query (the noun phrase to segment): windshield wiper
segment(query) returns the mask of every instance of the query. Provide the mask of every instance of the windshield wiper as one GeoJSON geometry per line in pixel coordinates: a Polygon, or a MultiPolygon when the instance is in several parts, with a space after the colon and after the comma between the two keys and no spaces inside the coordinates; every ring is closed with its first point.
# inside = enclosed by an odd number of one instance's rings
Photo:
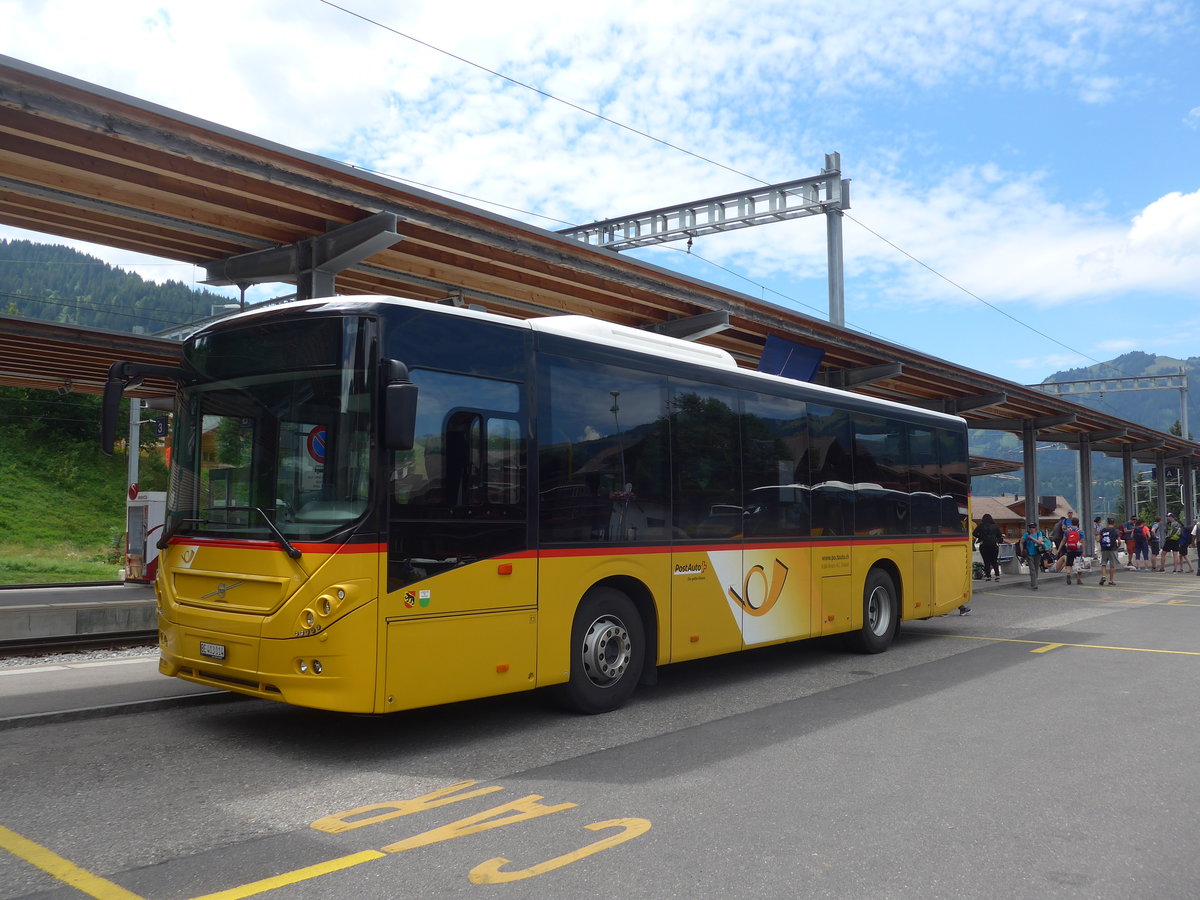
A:
{"type": "Polygon", "coordinates": [[[260,514],[267,526],[290,558],[297,559],[302,556],[302,551],[291,544],[264,510],[258,507],[253,507],[254,511],[260,514]]]}
{"type": "Polygon", "coordinates": [[[264,510],[258,507],[240,507],[230,506],[220,508],[226,511],[252,511],[259,514],[282,548],[291,559],[299,559],[302,555],[302,551],[289,542],[264,510]]]}
{"type": "MultiPolygon", "coordinates": [[[[268,528],[287,555],[293,559],[299,559],[303,552],[288,541],[263,509],[256,507],[220,507],[223,511],[246,512],[253,511],[261,515],[268,528]]],[[[164,549],[179,527],[186,523],[198,523],[204,525],[232,525],[227,521],[222,521],[205,518],[184,518],[179,519],[175,527],[169,530],[165,527],[157,545],[159,549],[164,549]]]]}

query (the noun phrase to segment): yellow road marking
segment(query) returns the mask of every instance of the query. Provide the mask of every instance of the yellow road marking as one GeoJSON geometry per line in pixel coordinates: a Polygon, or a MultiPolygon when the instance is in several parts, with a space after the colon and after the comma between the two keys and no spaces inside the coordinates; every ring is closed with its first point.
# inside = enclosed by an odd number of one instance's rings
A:
{"type": "Polygon", "coordinates": [[[1030,652],[1034,653],[1044,653],[1065,646],[1061,643],[1052,643],[1035,649],[1030,652]]]}
{"type": "Polygon", "coordinates": [[[275,876],[227,890],[201,896],[192,900],[236,900],[315,878],[374,860],[385,858],[387,854],[372,849],[275,876]]]}
{"type": "Polygon", "coordinates": [[[46,872],[55,878],[98,900],[143,900],[139,896],[110,881],[87,871],[40,845],[0,825],[0,848],[46,872]]]}
{"type": "Polygon", "coordinates": [[[1075,648],[1173,655],[1194,656],[1200,657],[1200,651],[1167,650],[1163,649],[1084,644],[1078,643],[1055,642],[956,634],[941,632],[928,632],[928,634],[970,640],[1037,645],[1040,649],[1030,652],[1045,652],[1049,650],[1065,647],[1075,648]]]}
{"type": "Polygon", "coordinates": [[[616,827],[623,829],[620,833],[607,837],[576,850],[517,871],[503,871],[502,867],[509,863],[508,859],[499,856],[478,865],[469,872],[469,880],[474,884],[495,884],[512,882],[542,875],[640,836],[651,828],[650,820],[638,818],[620,818],[595,823],[584,826],[587,830],[598,831],[616,827]]]}

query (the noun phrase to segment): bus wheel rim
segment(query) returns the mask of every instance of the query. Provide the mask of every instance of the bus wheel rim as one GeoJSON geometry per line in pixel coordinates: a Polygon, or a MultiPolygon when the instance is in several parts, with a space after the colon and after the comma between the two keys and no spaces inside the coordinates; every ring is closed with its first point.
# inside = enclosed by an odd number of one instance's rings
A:
{"type": "Polygon", "coordinates": [[[597,618],[585,632],[582,650],[583,667],[589,681],[598,687],[606,687],[620,680],[629,666],[632,656],[632,641],[628,630],[620,619],[608,615],[597,618]]]}
{"type": "Polygon", "coordinates": [[[890,598],[886,590],[881,587],[875,587],[871,592],[867,608],[868,626],[871,632],[879,636],[885,633],[890,625],[891,607],[890,598]]]}

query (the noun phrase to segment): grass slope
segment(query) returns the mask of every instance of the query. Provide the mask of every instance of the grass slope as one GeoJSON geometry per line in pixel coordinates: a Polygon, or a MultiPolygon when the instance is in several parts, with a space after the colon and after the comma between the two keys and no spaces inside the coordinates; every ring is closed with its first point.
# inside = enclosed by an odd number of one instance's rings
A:
{"type": "Polygon", "coordinates": [[[118,576],[118,559],[124,548],[126,481],[125,456],[104,457],[94,445],[37,446],[0,428],[0,585],[115,580],[118,576]]]}

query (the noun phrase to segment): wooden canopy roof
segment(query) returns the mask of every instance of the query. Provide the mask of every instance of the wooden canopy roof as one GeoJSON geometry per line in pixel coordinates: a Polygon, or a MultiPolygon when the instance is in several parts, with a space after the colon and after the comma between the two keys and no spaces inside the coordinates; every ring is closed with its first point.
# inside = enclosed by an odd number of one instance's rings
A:
{"type": "MultiPolygon", "coordinates": [[[[729,328],[702,340],[730,351],[743,365],[755,366],[771,334],[823,351],[818,381],[868,394],[962,415],[975,427],[1019,431],[1023,421],[1033,421],[1040,439],[1076,441],[1083,435],[1111,451],[1124,445],[1170,459],[1196,456],[1200,446],[985,373],[965,368],[711,284],[440,197],[331,160],[298,151],[0,55],[0,223],[203,266],[219,274],[225,262],[252,252],[294,248],[299,260],[331,231],[384,214],[395,217],[395,239],[335,275],[337,293],[391,294],[441,302],[449,298],[518,317],[577,312],[632,326],[651,327],[712,312],[728,314],[729,328]]],[[[127,341],[141,342],[143,352],[171,356],[169,345],[151,338],[98,338],[44,326],[0,317],[0,384],[43,384],[46,374],[68,376],[77,390],[92,390],[113,358],[133,358],[127,341]]]]}

